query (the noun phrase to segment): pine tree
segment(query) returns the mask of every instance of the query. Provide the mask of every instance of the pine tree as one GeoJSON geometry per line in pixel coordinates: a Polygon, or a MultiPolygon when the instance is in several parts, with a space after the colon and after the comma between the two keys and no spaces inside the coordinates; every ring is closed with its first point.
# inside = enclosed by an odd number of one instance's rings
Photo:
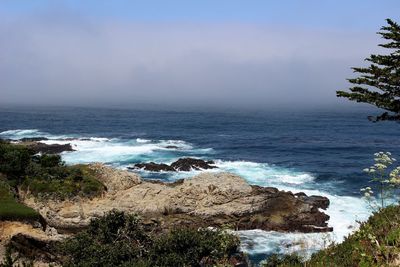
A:
{"type": "Polygon", "coordinates": [[[352,68],[355,73],[360,73],[359,77],[347,80],[355,86],[349,88],[350,92],[341,91],[337,91],[337,96],[347,98],[352,101],[367,103],[394,113],[392,116],[386,112],[374,120],[396,120],[400,119],[400,25],[390,19],[387,19],[387,25],[382,27],[378,34],[384,39],[388,41],[387,43],[378,45],[384,48],[389,49],[390,53],[385,55],[377,55],[373,54],[364,60],[371,62],[370,67],[356,67],[352,68]]]}

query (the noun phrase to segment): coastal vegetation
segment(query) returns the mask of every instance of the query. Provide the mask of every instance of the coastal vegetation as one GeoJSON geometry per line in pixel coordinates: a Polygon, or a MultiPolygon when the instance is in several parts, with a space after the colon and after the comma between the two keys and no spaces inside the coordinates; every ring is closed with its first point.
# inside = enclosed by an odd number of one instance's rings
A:
{"type": "Polygon", "coordinates": [[[400,65],[400,25],[391,19],[387,19],[387,25],[382,27],[378,33],[387,42],[378,46],[390,50],[389,54],[373,54],[365,60],[371,63],[369,67],[356,67],[352,68],[354,72],[361,76],[347,80],[355,86],[349,88],[350,92],[346,91],[337,91],[337,96],[347,98],[352,101],[371,104],[377,107],[394,113],[394,115],[390,115],[386,112],[374,119],[375,121],[384,120],[400,120],[400,65]]]}
{"type": "Polygon", "coordinates": [[[22,204],[17,201],[11,188],[4,180],[0,180],[0,220],[10,220],[33,221],[39,221],[40,217],[39,213],[33,209],[22,204]]]}
{"type": "Polygon", "coordinates": [[[18,192],[23,191],[28,192],[36,197],[62,199],[77,196],[90,197],[100,194],[104,189],[104,185],[97,180],[91,170],[85,166],[81,165],[73,166],[66,166],[61,160],[60,155],[37,154],[32,150],[25,146],[11,143],[4,141],[0,141],[0,220],[11,219],[18,219],[35,218],[39,216],[34,210],[22,204],[18,200],[18,192]]]}
{"type": "Polygon", "coordinates": [[[138,216],[116,211],[112,211],[104,217],[92,220],[88,228],[82,232],[60,244],[61,253],[64,257],[63,266],[161,266],[231,266],[228,262],[232,255],[239,252],[239,240],[236,236],[217,229],[194,229],[186,228],[174,229],[165,233],[157,234],[146,231],[138,216]]]}
{"type": "MultiPolygon", "coordinates": [[[[113,210],[98,218],[93,218],[88,226],[64,240],[49,243],[56,263],[65,266],[105,266],[231,266],[237,263],[248,264],[245,255],[239,251],[240,242],[238,237],[218,228],[190,227],[186,226],[161,229],[153,223],[144,222],[137,214],[113,210]]],[[[359,230],[347,237],[343,243],[330,245],[325,249],[313,254],[310,259],[305,259],[298,255],[271,255],[262,266],[378,266],[400,264],[400,206],[390,204],[387,199],[393,199],[400,179],[400,168],[391,166],[396,161],[389,152],[379,152],[374,155],[374,165],[363,170],[371,176],[371,187],[366,187],[361,190],[366,200],[377,209],[367,222],[361,223],[359,230]],[[371,188],[378,188],[376,195],[371,188]]],[[[104,190],[104,185],[97,180],[99,173],[86,165],[66,166],[58,155],[36,154],[24,146],[7,142],[0,142],[0,219],[30,222],[43,220],[38,212],[18,202],[18,191],[29,192],[36,198],[61,200],[78,196],[87,197],[95,196],[104,190]]],[[[19,262],[14,254],[7,254],[3,262],[19,262]]],[[[10,248],[19,250],[11,244],[10,248]]],[[[104,169],[108,175],[110,170],[104,169]]]]}

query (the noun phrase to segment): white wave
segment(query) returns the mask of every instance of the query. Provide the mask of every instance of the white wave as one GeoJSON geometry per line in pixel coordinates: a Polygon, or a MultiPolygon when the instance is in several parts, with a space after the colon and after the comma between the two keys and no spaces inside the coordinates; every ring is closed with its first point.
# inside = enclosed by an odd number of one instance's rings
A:
{"type": "Polygon", "coordinates": [[[137,138],[136,141],[138,143],[147,143],[151,142],[151,140],[139,138],[137,138]]]}
{"type": "Polygon", "coordinates": [[[74,140],[47,140],[42,142],[49,144],[55,144],[53,143],[63,144],[70,143],[74,150],[77,151],[63,153],[63,159],[69,164],[99,162],[113,163],[121,161],[126,161],[130,159],[134,159],[139,156],[153,153],[156,150],[161,148],[156,144],[151,144],[135,145],[129,142],[114,141],[109,139],[97,140],[76,139],[74,140]]]}
{"type": "Polygon", "coordinates": [[[157,143],[159,144],[161,148],[174,147],[176,147],[181,150],[192,150],[193,148],[194,147],[190,144],[184,141],[180,140],[161,140],[157,143]]]}
{"type": "Polygon", "coordinates": [[[288,169],[270,165],[265,163],[259,163],[244,161],[226,161],[216,160],[216,166],[220,169],[226,171],[235,173],[243,177],[253,184],[264,186],[270,186],[286,184],[289,185],[291,184],[296,185],[312,182],[315,178],[309,174],[304,172],[300,172],[288,169]]]}
{"type": "Polygon", "coordinates": [[[34,137],[43,136],[47,134],[42,132],[41,132],[37,129],[16,129],[14,130],[9,130],[1,132],[0,131],[0,136],[2,136],[13,139],[19,139],[27,137],[34,137]]]}
{"type": "MultiPolygon", "coordinates": [[[[290,191],[294,193],[303,192],[309,195],[317,195],[326,196],[330,201],[330,207],[325,211],[330,217],[328,225],[334,228],[332,233],[282,233],[270,231],[255,230],[247,231],[238,231],[242,241],[242,248],[245,252],[253,255],[257,254],[284,253],[291,253],[296,252],[304,256],[308,256],[312,253],[326,246],[332,242],[339,243],[343,241],[345,237],[357,229],[359,225],[356,221],[363,221],[367,219],[371,213],[369,206],[364,200],[358,197],[344,196],[337,195],[321,190],[310,190],[305,188],[310,187],[317,188],[321,185],[316,184],[312,175],[308,173],[272,166],[268,164],[243,161],[226,161],[216,160],[217,169],[206,170],[212,172],[228,171],[239,175],[246,179],[250,184],[254,184],[262,186],[273,186],[286,191],[290,191]]],[[[200,173],[200,171],[172,173],[174,179],[191,177],[200,173]]]]}
{"type": "Polygon", "coordinates": [[[298,253],[306,257],[310,256],[314,252],[328,246],[331,241],[331,233],[312,233],[308,234],[296,233],[282,233],[274,231],[252,230],[248,230],[244,231],[238,231],[236,232],[239,236],[241,240],[241,250],[250,254],[269,255],[274,253],[281,254],[287,254],[298,253]]]}
{"type": "Polygon", "coordinates": [[[87,138],[82,138],[53,139],[41,141],[44,143],[49,144],[70,144],[75,151],[71,152],[66,152],[62,154],[64,161],[68,164],[86,163],[97,162],[114,163],[119,164],[124,163],[126,167],[131,162],[147,161],[149,159],[151,161],[160,162],[171,161],[171,155],[167,156],[161,153],[162,151],[169,152],[176,150],[189,153],[193,150],[201,154],[201,151],[197,151],[191,144],[180,140],[166,140],[154,141],[145,139],[125,140],[93,137],[87,138]]]}
{"type": "Polygon", "coordinates": [[[316,193],[319,195],[324,195],[330,199],[330,206],[326,212],[330,216],[329,225],[333,227],[333,232],[325,233],[282,233],[273,231],[253,230],[239,231],[237,232],[241,239],[241,249],[245,252],[251,255],[262,255],[266,256],[273,253],[284,254],[289,254],[296,253],[306,258],[318,250],[326,248],[330,244],[343,242],[344,238],[359,228],[357,221],[365,221],[372,212],[365,201],[359,198],[354,197],[330,195],[326,193],[317,191],[319,192],[305,192],[308,194],[316,193]]]}
{"type": "MultiPolygon", "coordinates": [[[[294,234],[260,231],[262,230],[240,231],[244,251],[253,254],[276,252],[281,253],[288,253],[296,251],[308,255],[312,252],[321,248],[330,240],[341,242],[345,236],[357,229],[357,221],[364,221],[371,213],[366,202],[360,198],[347,196],[339,196],[332,193],[323,191],[321,185],[316,183],[312,174],[267,164],[244,161],[229,161],[217,160],[215,163],[218,169],[206,170],[213,172],[225,171],[234,173],[243,177],[251,184],[263,186],[273,186],[286,191],[303,192],[309,195],[320,195],[328,197],[330,201],[330,205],[326,212],[330,216],[329,225],[333,227],[333,233],[325,234],[304,234],[298,233],[294,234]],[[320,190],[309,190],[305,188],[317,188],[320,190]]],[[[208,156],[214,151],[210,148],[195,148],[192,144],[179,140],[149,140],[145,139],[125,140],[94,137],[82,138],[75,138],[71,136],[57,136],[42,132],[36,129],[18,129],[1,132],[0,136],[15,139],[20,139],[26,137],[37,137],[42,136],[50,139],[42,142],[49,144],[65,144],[70,143],[76,151],[63,153],[62,157],[68,164],[98,162],[122,164],[128,165],[132,162],[152,161],[162,163],[171,163],[183,155],[197,157],[208,156]]],[[[170,173],[170,179],[188,178],[200,173],[200,171],[170,173]]]]}
{"type": "Polygon", "coordinates": [[[15,140],[18,140],[24,138],[44,137],[48,139],[62,139],[71,138],[74,136],[68,135],[56,135],[50,134],[46,132],[43,132],[37,129],[18,129],[14,130],[9,130],[1,132],[0,131],[0,136],[3,137],[15,140]]]}
{"type": "MultiPolygon", "coordinates": [[[[328,209],[324,212],[330,216],[328,223],[329,226],[333,227],[333,232],[329,233],[283,233],[259,230],[251,231],[240,231],[239,234],[241,237],[243,251],[250,254],[263,254],[267,255],[271,253],[281,253],[286,254],[295,252],[305,257],[309,257],[313,253],[324,248],[332,242],[337,243],[343,242],[344,238],[359,228],[358,221],[364,221],[369,217],[372,212],[367,202],[361,198],[348,196],[340,196],[329,193],[322,190],[313,190],[301,189],[295,184],[282,183],[276,186],[281,190],[290,191],[294,193],[303,192],[309,195],[318,195],[327,197],[330,201],[328,209]]],[[[257,184],[267,186],[271,185],[266,178],[263,185],[257,178],[257,184]]],[[[253,183],[253,179],[249,179],[249,183],[253,183]]],[[[302,176],[301,174],[294,177],[302,176]]],[[[285,179],[281,179],[283,182],[285,179]]]]}

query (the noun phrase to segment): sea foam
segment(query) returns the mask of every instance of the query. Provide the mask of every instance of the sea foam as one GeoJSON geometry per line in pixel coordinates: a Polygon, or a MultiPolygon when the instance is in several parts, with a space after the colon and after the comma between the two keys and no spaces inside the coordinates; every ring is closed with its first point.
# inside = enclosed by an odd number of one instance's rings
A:
{"type": "MultiPolygon", "coordinates": [[[[335,230],[331,233],[282,233],[270,231],[254,230],[237,232],[242,241],[242,249],[251,255],[260,255],[264,257],[272,253],[287,253],[298,252],[307,255],[326,246],[330,241],[341,242],[346,235],[358,228],[357,221],[364,221],[372,213],[366,202],[358,197],[335,195],[328,190],[324,190],[324,185],[317,183],[314,176],[309,173],[268,164],[246,161],[232,161],[216,160],[215,164],[219,169],[206,170],[213,172],[225,171],[234,173],[241,176],[251,184],[263,186],[273,186],[285,191],[298,192],[304,192],[309,195],[320,195],[328,197],[330,201],[330,205],[326,212],[330,217],[329,224],[335,230]]],[[[99,162],[109,163],[124,168],[136,162],[147,162],[152,161],[160,163],[170,163],[183,156],[192,156],[207,159],[213,159],[213,148],[198,148],[193,145],[182,140],[153,140],[141,138],[130,140],[123,140],[116,138],[111,139],[102,137],[77,137],[73,135],[63,136],[54,135],[34,129],[19,129],[0,132],[0,138],[20,139],[26,137],[45,137],[50,140],[41,141],[47,144],[65,144],[70,143],[75,151],[62,153],[63,160],[68,164],[99,162]]],[[[202,172],[198,170],[187,172],[171,172],[166,174],[169,180],[191,177],[202,172]]]]}

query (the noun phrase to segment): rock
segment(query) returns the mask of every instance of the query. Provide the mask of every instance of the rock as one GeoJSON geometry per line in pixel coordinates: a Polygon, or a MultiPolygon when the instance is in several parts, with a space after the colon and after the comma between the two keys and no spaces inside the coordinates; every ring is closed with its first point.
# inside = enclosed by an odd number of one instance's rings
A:
{"type": "Polygon", "coordinates": [[[26,234],[18,233],[11,238],[9,244],[18,251],[19,255],[26,258],[38,260],[46,262],[53,262],[57,259],[56,252],[56,245],[59,242],[49,239],[41,239],[37,237],[26,234]]]}
{"type": "Polygon", "coordinates": [[[103,164],[99,163],[94,163],[87,166],[97,174],[96,178],[106,186],[107,190],[111,193],[128,189],[132,187],[141,183],[141,179],[139,175],[129,172],[108,167],[103,164]]]}
{"type": "Polygon", "coordinates": [[[29,138],[23,138],[18,140],[18,141],[23,142],[35,142],[47,140],[49,139],[45,137],[31,137],[29,138]]]}
{"type": "Polygon", "coordinates": [[[138,169],[155,172],[168,171],[174,171],[176,170],[172,167],[166,164],[159,164],[152,162],[148,163],[141,163],[135,164],[133,168],[131,167],[127,167],[130,169],[138,169]]]}
{"type": "Polygon", "coordinates": [[[36,153],[53,154],[57,154],[61,153],[65,151],[76,151],[72,148],[71,144],[47,144],[40,142],[34,142],[30,143],[21,143],[26,145],[30,148],[36,153]]]}
{"type": "Polygon", "coordinates": [[[155,227],[160,230],[183,226],[194,227],[218,227],[229,225],[238,230],[253,229],[284,231],[319,232],[332,231],[327,225],[329,216],[319,210],[329,206],[329,201],[326,197],[310,196],[281,191],[275,188],[254,186],[250,185],[241,177],[230,173],[210,173],[204,172],[190,179],[186,179],[172,184],[159,182],[141,181],[138,176],[129,172],[115,169],[99,164],[94,164],[90,166],[99,173],[99,179],[109,190],[101,197],[90,199],[74,199],[62,201],[49,200],[43,201],[30,197],[25,197],[24,203],[38,211],[46,220],[48,225],[57,229],[61,233],[77,231],[89,224],[90,219],[98,217],[113,209],[141,215],[146,225],[155,227]]]}
{"type": "Polygon", "coordinates": [[[210,165],[215,163],[212,161],[205,161],[200,159],[188,158],[182,158],[178,160],[171,164],[171,167],[175,169],[177,171],[191,171],[192,169],[197,170],[203,169],[203,170],[216,168],[218,167],[214,166],[210,165]]]}
{"type": "Polygon", "coordinates": [[[189,158],[181,158],[170,165],[164,164],[160,164],[152,162],[148,163],[139,163],[134,165],[134,167],[128,167],[128,169],[132,169],[133,170],[138,169],[155,172],[166,171],[186,171],[197,170],[204,169],[202,170],[216,168],[218,167],[211,165],[215,163],[212,161],[206,161],[201,159],[189,158]]]}
{"type": "Polygon", "coordinates": [[[171,149],[177,149],[180,147],[172,145],[169,145],[164,148],[171,149]]]}
{"type": "Polygon", "coordinates": [[[4,247],[9,244],[13,247],[16,248],[19,254],[17,254],[23,258],[34,259],[34,266],[49,266],[50,262],[53,266],[57,266],[57,264],[53,262],[55,258],[54,249],[54,245],[65,238],[67,236],[60,235],[53,229],[47,229],[44,232],[42,229],[33,227],[32,225],[27,223],[14,221],[0,221],[0,259],[4,258],[4,247]],[[51,231],[51,234],[47,233],[51,231]]]}

